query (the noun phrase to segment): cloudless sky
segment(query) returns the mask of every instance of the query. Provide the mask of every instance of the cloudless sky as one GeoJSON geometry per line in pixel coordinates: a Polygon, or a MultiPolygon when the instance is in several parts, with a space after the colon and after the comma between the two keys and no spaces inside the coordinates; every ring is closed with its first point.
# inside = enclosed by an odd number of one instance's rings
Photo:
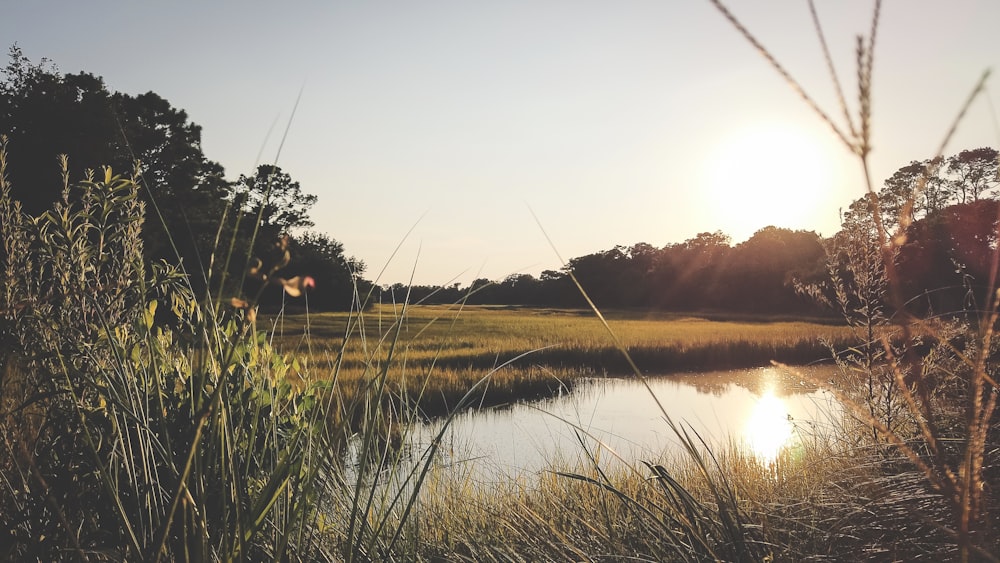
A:
{"type": "MultiPolygon", "coordinates": [[[[312,212],[318,230],[330,234],[368,265],[367,277],[378,281],[444,284],[561,267],[545,233],[565,259],[642,241],[659,247],[719,229],[740,243],[766,224],[833,234],[839,226],[838,212],[864,193],[860,166],[830,131],[707,0],[317,1],[177,1],[169,2],[0,0],[0,37],[7,46],[16,42],[33,61],[49,57],[62,72],[86,71],[103,77],[110,89],[136,94],[152,89],[203,127],[203,152],[224,166],[230,180],[274,159],[297,97],[302,96],[277,163],[320,201],[312,212]]],[[[993,0],[885,0],[875,43],[873,178],[877,187],[900,166],[932,156],[983,71],[1000,66],[1000,3],[993,0]]],[[[726,4],[838,122],[843,122],[805,0],[732,0],[726,4]]],[[[870,33],[872,2],[815,0],[850,105],[856,107],[855,36],[870,33]]],[[[996,77],[972,107],[945,153],[983,146],[1000,147],[1000,132],[990,106],[1000,108],[996,77]]]]}

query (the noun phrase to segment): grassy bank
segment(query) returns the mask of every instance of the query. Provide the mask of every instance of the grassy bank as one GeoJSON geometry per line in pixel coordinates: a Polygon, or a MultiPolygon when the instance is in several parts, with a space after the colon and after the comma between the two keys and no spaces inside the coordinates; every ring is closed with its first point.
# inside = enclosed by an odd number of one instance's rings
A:
{"type": "MultiPolygon", "coordinates": [[[[432,415],[447,412],[477,381],[490,374],[482,402],[489,405],[545,396],[583,376],[629,374],[629,365],[599,320],[587,311],[573,310],[486,307],[411,306],[404,309],[379,304],[359,317],[350,314],[286,315],[274,320],[261,319],[261,328],[271,327],[278,349],[310,358],[314,376],[337,371],[340,381],[349,387],[386,362],[390,346],[393,354],[393,384],[400,394],[420,398],[420,406],[432,415]]],[[[700,317],[662,313],[613,312],[608,314],[610,325],[646,374],[659,375],[688,371],[754,367],[777,361],[790,364],[803,364],[831,358],[831,348],[845,350],[853,340],[848,327],[814,322],[763,319],[711,320],[700,317]]]]}
{"type": "Polygon", "coordinates": [[[709,452],[701,448],[695,456],[660,459],[650,451],[650,462],[619,470],[601,470],[597,464],[580,467],[556,467],[532,480],[484,486],[451,472],[425,484],[426,498],[420,505],[414,550],[428,560],[471,561],[572,561],[578,560],[697,561],[847,561],[954,560],[957,556],[954,540],[938,523],[948,519],[947,504],[933,492],[919,472],[903,469],[903,462],[847,439],[854,431],[842,427],[829,435],[810,435],[800,448],[785,451],[774,463],[765,464],[735,445],[709,452]]]}

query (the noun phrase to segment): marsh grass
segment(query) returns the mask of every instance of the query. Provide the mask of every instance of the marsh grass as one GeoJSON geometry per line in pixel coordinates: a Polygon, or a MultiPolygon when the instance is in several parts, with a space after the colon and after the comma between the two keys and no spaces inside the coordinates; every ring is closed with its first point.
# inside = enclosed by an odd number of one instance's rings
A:
{"type": "Polygon", "coordinates": [[[783,449],[773,461],[765,461],[736,441],[707,448],[688,428],[676,428],[688,438],[688,451],[649,453],[646,463],[617,458],[615,465],[606,463],[614,454],[581,432],[582,461],[552,461],[549,469],[538,474],[482,481],[474,471],[452,466],[433,473],[424,485],[413,524],[417,557],[429,560],[486,561],[574,561],[581,560],[696,561],[923,560],[951,560],[957,555],[954,539],[937,523],[949,517],[947,504],[901,456],[892,457],[866,441],[866,427],[847,418],[842,425],[798,427],[799,446],[783,449]]]}
{"type": "MultiPolygon", "coordinates": [[[[631,369],[626,359],[609,339],[599,320],[575,310],[513,310],[484,307],[409,306],[404,316],[390,308],[376,305],[362,313],[368,338],[343,345],[350,315],[327,313],[309,316],[308,341],[302,316],[284,315],[276,342],[311,359],[313,366],[325,361],[326,350],[335,349],[344,354],[336,358],[336,368],[344,389],[356,388],[369,366],[383,364],[386,351],[379,343],[392,342],[399,368],[393,371],[391,384],[395,395],[421,396],[419,406],[429,417],[449,413],[470,387],[487,373],[493,371],[477,405],[486,406],[550,396],[573,385],[578,378],[599,375],[628,376],[631,369]],[[517,356],[522,358],[497,371],[496,367],[517,356]],[[402,327],[388,338],[389,327],[402,327]],[[307,354],[307,341],[314,353],[307,354]]],[[[714,321],[691,316],[615,313],[610,322],[633,357],[650,374],[660,375],[684,371],[765,366],[775,359],[798,365],[829,358],[828,345],[847,347],[852,334],[846,327],[802,321],[714,321]]]]}

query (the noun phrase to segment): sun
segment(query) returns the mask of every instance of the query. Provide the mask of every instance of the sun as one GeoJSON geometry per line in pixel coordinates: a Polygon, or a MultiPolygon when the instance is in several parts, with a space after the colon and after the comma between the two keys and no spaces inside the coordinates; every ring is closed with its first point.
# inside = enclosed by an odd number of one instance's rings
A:
{"type": "Polygon", "coordinates": [[[745,239],[759,229],[769,225],[781,227],[810,229],[831,213],[828,202],[833,186],[833,164],[826,148],[817,135],[794,125],[776,123],[762,124],[736,131],[720,141],[707,160],[706,186],[707,204],[713,217],[717,219],[722,230],[737,240],[745,239]]]}

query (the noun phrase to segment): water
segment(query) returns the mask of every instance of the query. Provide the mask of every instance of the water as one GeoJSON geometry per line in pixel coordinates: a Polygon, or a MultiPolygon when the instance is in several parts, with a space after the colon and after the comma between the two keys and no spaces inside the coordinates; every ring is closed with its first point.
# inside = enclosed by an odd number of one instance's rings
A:
{"type": "MultiPolygon", "coordinates": [[[[483,480],[504,479],[540,472],[556,462],[572,463],[585,459],[583,443],[606,464],[652,460],[681,452],[679,442],[653,398],[654,394],[672,420],[689,425],[711,446],[736,442],[766,462],[774,459],[781,447],[792,446],[819,426],[838,418],[841,411],[832,396],[808,381],[829,380],[835,373],[832,367],[801,368],[807,378],[771,367],[748,370],[698,373],[647,378],[653,394],[638,380],[598,378],[584,380],[569,392],[553,399],[465,413],[456,417],[445,432],[439,457],[440,464],[483,480]]],[[[442,427],[441,421],[420,427],[414,434],[413,449],[423,448],[442,427]]]]}

